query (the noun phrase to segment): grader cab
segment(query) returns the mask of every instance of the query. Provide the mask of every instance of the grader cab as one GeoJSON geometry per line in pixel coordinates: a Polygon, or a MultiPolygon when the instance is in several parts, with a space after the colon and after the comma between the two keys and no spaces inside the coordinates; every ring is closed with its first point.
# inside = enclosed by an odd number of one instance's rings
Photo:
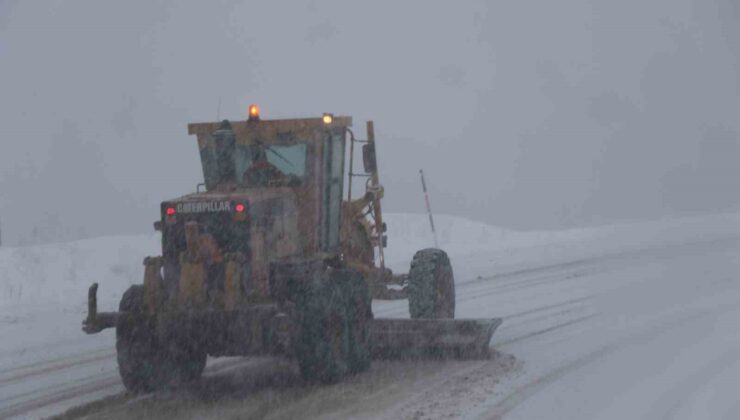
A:
{"type": "Polygon", "coordinates": [[[161,217],[154,227],[162,233],[162,256],[145,258],[144,284],[131,286],[124,294],[117,312],[98,313],[96,300],[97,284],[91,285],[88,297],[89,312],[82,329],[91,334],[115,326],[119,369],[125,388],[137,392],[154,390],[175,382],[197,379],[204,369],[206,357],[272,354],[295,357],[306,380],[331,382],[368,368],[373,357],[414,357],[427,354],[481,357],[487,354],[490,339],[501,319],[454,320],[455,297],[452,267],[444,251],[425,248],[415,254],[409,273],[397,276],[385,267],[386,228],[381,211],[383,189],[379,182],[373,123],[367,122],[367,140],[356,139],[351,129],[351,118],[324,114],[323,118],[260,120],[258,109],[252,106],[247,120],[189,124],[189,133],[196,136],[205,180],[195,193],[161,203],[161,217]],[[371,304],[371,299],[408,299],[411,319],[374,319],[371,304]],[[352,181],[358,177],[365,180],[365,191],[358,197],[352,197],[352,181]],[[363,171],[354,167],[354,145],[362,145],[363,171]]]}

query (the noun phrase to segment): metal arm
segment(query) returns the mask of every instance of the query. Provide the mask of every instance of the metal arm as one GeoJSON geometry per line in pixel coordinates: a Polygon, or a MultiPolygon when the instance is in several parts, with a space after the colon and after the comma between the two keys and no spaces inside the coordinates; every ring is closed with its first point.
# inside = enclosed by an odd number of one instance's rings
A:
{"type": "Polygon", "coordinates": [[[385,270],[384,248],[383,233],[384,233],[380,200],[383,195],[383,189],[379,182],[379,177],[376,163],[375,168],[372,172],[365,174],[358,174],[354,173],[354,145],[356,142],[368,144],[375,148],[374,126],[372,121],[367,121],[367,140],[365,141],[356,139],[351,129],[345,128],[350,135],[350,151],[349,170],[348,177],[349,181],[348,192],[348,203],[352,201],[352,185],[353,177],[358,176],[363,176],[368,177],[366,184],[366,192],[372,192],[372,199],[369,204],[369,209],[368,213],[372,215],[374,227],[373,235],[377,242],[379,257],[379,265],[382,270],[385,270]]]}
{"type": "MultiPolygon", "coordinates": [[[[379,261],[381,270],[385,269],[384,251],[383,242],[383,223],[382,218],[380,194],[373,194],[373,199],[372,203],[374,216],[374,225],[375,233],[377,237],[379,253],[379,261]]],[[[373,121],[367,121],[367,128],[368,142],[373,148],[375,144],[374,127],[373,121]]],[[[376,165],[375,171],[372,172],[370,185],[374,189],[380,190],[382,188],[379,183],[379,177],[378,170],[376,165]]]]}

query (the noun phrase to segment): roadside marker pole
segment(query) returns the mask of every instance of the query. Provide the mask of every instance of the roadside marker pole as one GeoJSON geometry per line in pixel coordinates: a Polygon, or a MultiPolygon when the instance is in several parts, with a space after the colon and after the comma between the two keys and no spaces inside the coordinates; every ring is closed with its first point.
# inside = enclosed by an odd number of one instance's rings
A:
{"type": "Polygon", "coordinates": [[[434,222],[429,199],[423,171],[421,168],[419,172],[420,173],[421,181],[425,199],[430,225],[433,234],[435,246],[437,248],[439,248],[434,222]]]}

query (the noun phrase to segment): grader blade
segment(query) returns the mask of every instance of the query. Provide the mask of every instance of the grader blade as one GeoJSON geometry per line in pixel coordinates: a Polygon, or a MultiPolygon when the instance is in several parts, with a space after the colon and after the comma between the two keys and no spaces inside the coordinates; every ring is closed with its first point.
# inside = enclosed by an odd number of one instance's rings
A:
{"type": "Polygon", "coordinates": [[[433,357],[470,359],[487,358],[490,354],[489,344],[492,336],[496,329],[502,322],[501,318],[485,319],[394,319],[382,318],[373,320],[371,326],[371,341],[373,358],[412,358],[433,357]]]}

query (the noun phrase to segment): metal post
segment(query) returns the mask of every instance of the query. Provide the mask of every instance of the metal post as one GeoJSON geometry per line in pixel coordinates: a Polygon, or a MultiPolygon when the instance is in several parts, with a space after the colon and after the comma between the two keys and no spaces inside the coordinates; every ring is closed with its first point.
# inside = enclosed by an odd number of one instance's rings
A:
{"type": "Polygon", "coordinates": [[[439,248],[435,227],[429,199],[423,171],[421,168],[419,172],[420,173],[421,181],[425,199],[430,225],[433,234],[435,246],[437,248],[439,248]]]}
{"type": "Polygon", "coordinates": [[[350,136],[350,150],[349,165],[348,196],[347,201],[351,203],[352,196],[352,192],[353,170],[353,164],[354,148],[355,140],[353,132],[348,128],[345,129],[349,132],[350,136]]]}

